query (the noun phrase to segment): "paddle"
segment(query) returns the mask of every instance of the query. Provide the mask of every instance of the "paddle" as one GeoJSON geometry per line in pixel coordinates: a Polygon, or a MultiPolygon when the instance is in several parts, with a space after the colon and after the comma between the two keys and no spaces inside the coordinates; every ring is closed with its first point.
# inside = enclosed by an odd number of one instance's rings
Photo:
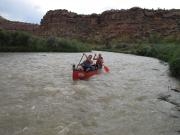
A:
{"type": "Polygon", "coordinates": [[[80,64],[80,62],[81,62],[84,55],[84,52],[80,60],[78,66],[77,64],[77,69],[80,64]]]}
{"type": "Polygon", "coordinates": [[[105,72],[109,72],[111,70],[106,66],[104,64],[104,68],[105,72]]]}

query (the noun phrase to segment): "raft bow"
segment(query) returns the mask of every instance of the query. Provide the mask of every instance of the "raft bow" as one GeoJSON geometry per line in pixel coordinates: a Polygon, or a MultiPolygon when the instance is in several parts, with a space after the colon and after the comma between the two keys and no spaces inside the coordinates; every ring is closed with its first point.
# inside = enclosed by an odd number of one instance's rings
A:
{"type": "Polygon", "coordinates": [[[74,80],[84,80],[88,79],[94,75],[98,74],[100,69],[98,69],[91,71],[84,71],[76,69],[76,67],[77,66],[73,65],[73,69],[72,78],[74,80]]]}

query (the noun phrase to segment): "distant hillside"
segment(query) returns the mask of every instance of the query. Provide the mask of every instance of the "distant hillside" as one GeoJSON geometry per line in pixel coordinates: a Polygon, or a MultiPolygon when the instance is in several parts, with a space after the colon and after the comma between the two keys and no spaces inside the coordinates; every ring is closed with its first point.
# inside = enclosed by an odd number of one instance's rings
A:
{"type": "Polygon", "coordinates": [[[20,22],[10,21],[6,19],[1,16],[0,17],[0,29],[11,30],[15,31],[16,30],[25,31],[33,33],[35,33],[35,32],[39,26],[40,25],[27,23],[20,22]]]}
{"type": "Polygon", "coordinates": [[[6,19],[1,16],[0,17],[0,22],[7,21],[6,19]]]}

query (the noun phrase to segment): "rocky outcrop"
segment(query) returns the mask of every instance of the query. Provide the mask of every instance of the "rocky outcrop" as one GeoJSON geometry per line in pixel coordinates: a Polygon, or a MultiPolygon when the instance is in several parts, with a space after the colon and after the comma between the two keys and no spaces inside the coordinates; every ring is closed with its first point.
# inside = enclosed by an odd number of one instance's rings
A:
{"type": "Polygon", "coordinates": [[[39,26],[40,25],[27,23],[19,22],[10,21],[0,16],[0,29],[10,30],[14,31],[18,30],[23,31],[34,33],[35,33],[37,29],[39,26]]]}
{"type": "Polygon", "coordinates": [[[112,10],[106,11],[101,14],[81,15],[65,10],[60,10],[48,11],[41,21],[41,24],[37,32],[39,35],[46,36],[53,36],[73,38],[78,38],[86,40],[102,41],[116,39],[120,39],[139,38],[145,38],[155,33],[159,34],[160,36],[175,35],[180,35],[180,10],[174,10],[176,9],[168,10],[161,10],[163,9],[155,10],[148,10],[135,7],[128,10],[112,10]]]}
{"type": "Polygon", "coordinates": [[[171,35],[172,36],[176,36],[180,37],[180,9],[164,10],[161,9],[157,10],[153,10],[143,9],[136,7],[130,9],[126,10],[112,10],[106,11],[101,14],[82,15],[64,10],[52,10],[48,11],[41,21],[40,25],[26,23],[16,22],[9,21],[1,17],[0,20],[0,29],[15,30],[21,30],[31,32],[37,35],[46,37],[51,36],[63,37],[80,39],[86,41],[107,42],[115,40],[123,41],[127,41],[137,39],[145,39],[149,37],[154,34],[163,37],[171,35]]]}

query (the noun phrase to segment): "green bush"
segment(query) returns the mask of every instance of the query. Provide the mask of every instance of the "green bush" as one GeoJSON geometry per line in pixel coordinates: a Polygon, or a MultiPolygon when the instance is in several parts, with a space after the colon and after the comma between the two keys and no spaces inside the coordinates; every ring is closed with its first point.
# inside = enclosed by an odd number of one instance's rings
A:
{"type": "Polygon", "coordinates": [[[180,45],[176,45],[176,47],[174,47],[174,51],[169,63],[170,63],[170,70],[173,76],[180,77],[180,45]]]}
{"type": "Polygon", "coordinates": [[[155,55],[152,55],[152,56],[167,62],[169,61],[173,54],[174,49],[175,45],[173,44],[155,44],[151,47],[154,47],[152,49],[152,53],[155,52],[157,52],[153,54],[155,55]]]}
{"type": "Polygon", "coordinates": [[[86,52],[91,50],[91,48],[89,45],[89,44],[84,43],[77,40],[71,40],[58,38],[54,37],[50,37],[46,39],[44,38],[36,37],[27,33],[18,31],[13,32],[2,30],[0,30],[0,51],[3,52],[44,52],[52,51],[59,52],[86,52]]]}
{"type": "Polygon", "coordinates": [[[180,77],[180,57],[178,58],[172,59],[170,63],[170,70],[173,76],[180,77]]]}
{"type": "Polygon", "coordinates": [[[152,56],[152,47],[148,45],[141,45],[138,49],[137,47],[136,54],[143,56],[152,56]]]}

